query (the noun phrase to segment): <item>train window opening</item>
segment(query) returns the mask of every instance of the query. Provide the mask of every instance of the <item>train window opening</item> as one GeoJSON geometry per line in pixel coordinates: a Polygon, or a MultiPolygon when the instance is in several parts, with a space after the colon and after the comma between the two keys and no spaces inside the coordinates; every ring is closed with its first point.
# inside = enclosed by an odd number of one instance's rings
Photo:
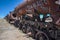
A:
{"type": "Polygon", "coordinates": [[[45,15],[41,14],[39,16],[41,20],[42,22],[42,20],[44,16],[45,15]]]}
{"type": "Polygon", "coordinates": [[[48,13],[49,14],[45,15],[50,17],[52,15],[48,13]]]}
{"type": "Polygon", "coordinates": [[[52,18],[50,13],[47,13],[46,15],[45,22],[53,22],[53,18],[52,18]]]}

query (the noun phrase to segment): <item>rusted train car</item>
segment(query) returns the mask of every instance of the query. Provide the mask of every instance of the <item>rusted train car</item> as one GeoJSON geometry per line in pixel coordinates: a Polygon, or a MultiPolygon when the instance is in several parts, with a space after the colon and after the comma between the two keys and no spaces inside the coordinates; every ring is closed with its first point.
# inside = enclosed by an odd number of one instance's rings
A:
{"type": "Polygon", "coordinates": [[[8,21],[9,23],[13,23],[13,25],[14,25],[20,29],[25,33],[26,33],[30,36],[36,39],[37,40],[60,40],[60,31],[59,33],[60,29],[60,6],[58,2],[57,4],[58,0],[33,0],[27,1],[29,0],[26,1],[20,5],[17,6],[13,12],[9,12],[11,13],[9,14],[5,17],[8,21]]]}

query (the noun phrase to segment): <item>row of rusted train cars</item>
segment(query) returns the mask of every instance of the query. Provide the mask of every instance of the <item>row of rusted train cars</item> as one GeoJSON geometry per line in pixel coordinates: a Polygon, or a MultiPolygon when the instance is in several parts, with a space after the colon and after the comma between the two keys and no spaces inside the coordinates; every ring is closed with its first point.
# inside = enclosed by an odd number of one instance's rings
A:
{"type": "Polygon", "coordinates": [[[30,0],[32,1],[27,1],[16,7],[14,11],[10,12],[10,14],[8,14],[5,18],[9,23],[15,25],[15,27],[19,28],[21,30],[25,33],[29,35],[31,37],[37,40],[60,40],[60,22],[59,24],[60,18],[60,5],[56,4],[55,5],[55,1],[58,1],[56,0],[30,0]]]}

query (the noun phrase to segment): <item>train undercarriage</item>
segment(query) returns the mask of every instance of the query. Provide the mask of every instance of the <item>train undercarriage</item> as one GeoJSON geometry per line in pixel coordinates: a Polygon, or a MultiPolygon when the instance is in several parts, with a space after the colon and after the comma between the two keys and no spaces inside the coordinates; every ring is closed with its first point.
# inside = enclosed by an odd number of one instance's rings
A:
{"type": "MultiPolygon", "coordinates": [[[[59,35],[60,35],[60,33],[59,33],[60,29],[58,28],[59,26],[54,23],[54,24],[51,18],[50,19],[47,19],[47,21],[45,21],[45,19],[42,19],[43,20],[39,19],[39,20],[37,20],[39,17],[38,18],[34,18],[35,16],[34,17],[31,17],[24,15],[22,16],[22,19],[19,20],[16,20],[17,19],[13,20],[14,22],[13,24],[15,27],[19,28],[19,30],[22,30],[23,31],[23,33],[26,33],[29,36],[37,40],[57,40],[57,39],[60,40],[60,39],[57,38],[60,37],[59,35]],[[26,17],[25,16],[26,16],[26,17]],[[59,31],[58,30],[59,30],[59,31]]],[[[48,17],[47,18],[48,18],[48,17]]]]}

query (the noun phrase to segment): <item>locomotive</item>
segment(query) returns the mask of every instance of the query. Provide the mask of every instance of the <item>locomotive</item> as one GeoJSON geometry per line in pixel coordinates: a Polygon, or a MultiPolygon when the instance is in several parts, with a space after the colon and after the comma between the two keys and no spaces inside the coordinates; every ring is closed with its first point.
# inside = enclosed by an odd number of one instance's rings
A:
{"type": "Polygon", "coordinates": [[[55,3],[57,0],[30,0],[32,1],[27,1],[15,8],[16,9],[12,12],[9,13],[11,14],[9,14],[4,18],[7,19],[9,23],[11,23],[16,27],[23,31],[24,33],[28,34],[28,36],[32,37],[37,40],[60,40],[60,35],[59,37],[60,33],[59,30],[60,32],[60,22],[59,24],[60,18],[60,5],[59,5],[55,3]]]}

